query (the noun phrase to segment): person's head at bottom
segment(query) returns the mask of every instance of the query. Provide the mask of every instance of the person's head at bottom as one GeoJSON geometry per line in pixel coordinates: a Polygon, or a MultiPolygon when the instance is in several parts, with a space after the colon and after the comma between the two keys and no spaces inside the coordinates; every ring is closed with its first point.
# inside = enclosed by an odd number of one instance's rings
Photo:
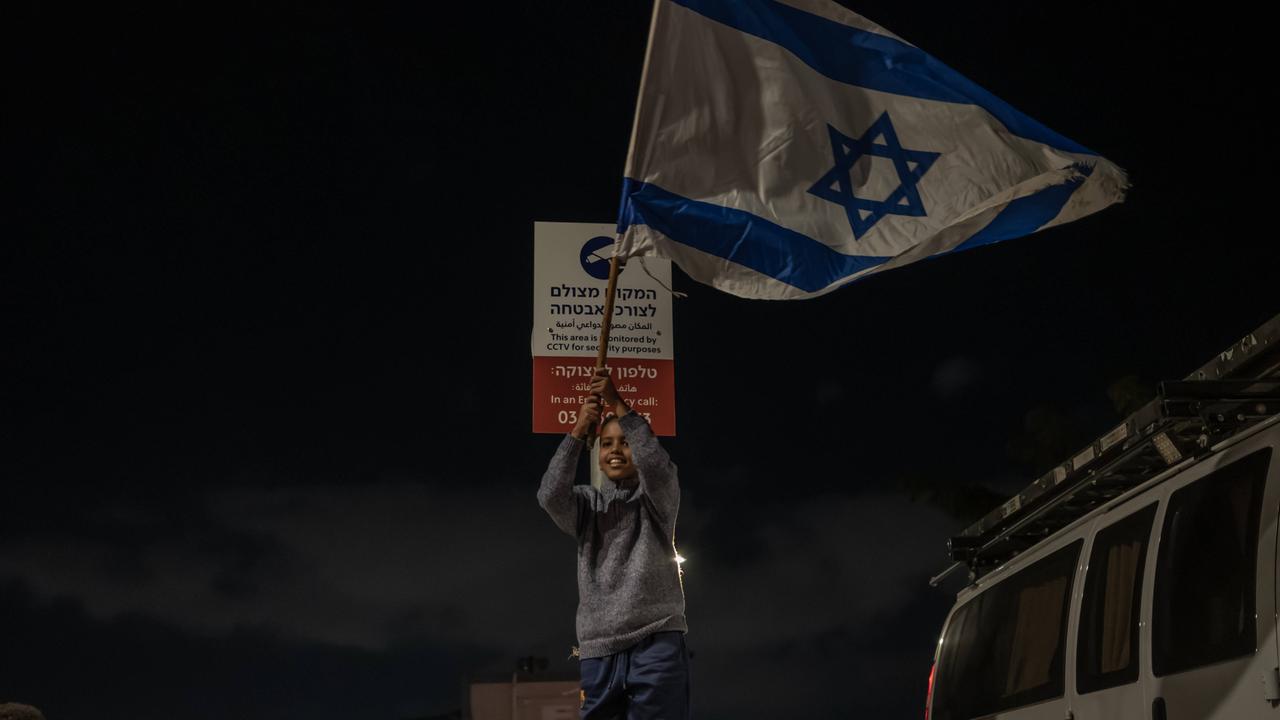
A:
{"type": "Polygon", "coordinates": [[[0,720],[45,720],[45,716],[36,708],[29,705],[17,703],[0,702],[0,720]]]}

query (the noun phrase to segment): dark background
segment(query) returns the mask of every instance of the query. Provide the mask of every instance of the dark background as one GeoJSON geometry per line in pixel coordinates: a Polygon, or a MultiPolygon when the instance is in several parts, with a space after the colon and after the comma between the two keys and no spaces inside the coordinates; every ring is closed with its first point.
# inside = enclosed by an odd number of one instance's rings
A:
{"type": "MultiPolygon", "coordinates": [[[[573,677],[574,550],[534,504],[534,487],[558,439],[529,433],[532,222],[614,220],[651,5],[641,2],[371,6],[181,3],[142,9],[21,2],[4,10],[3,156],[9,181],[0,268],[0,699],[36,704],[53,718],[419,718],[460,708],[466,680],[508,676],[518,655],[550,657],[549,675],[573,677]]],[[[1112,424],[1159,379],[1179,378],[1279,311],[1267,98],[1271,94],[1262,31],[1237,14],[1209,23],[1129,8],[1013,2],[904,4],[872,0],[852,8],[933,54],[1033,117],[1128,169],[1134,185],[1125,204],[1035,236],[890,271],[813,301],[742,301],[677,276],[676,339],[680,437],[667,441],[685,487],[679,534],[685,564],[696,715],[702,719],[804,717],[918,718],[937,634],[956,588],[926,585],[946,564],[944,539],[1112,424]]]]}

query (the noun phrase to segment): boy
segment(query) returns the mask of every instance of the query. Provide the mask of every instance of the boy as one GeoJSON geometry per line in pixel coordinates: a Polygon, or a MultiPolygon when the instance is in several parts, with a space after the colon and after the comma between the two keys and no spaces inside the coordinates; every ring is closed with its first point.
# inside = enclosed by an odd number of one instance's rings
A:
{"type": "Polygon", "coordinates": [[[591,396],[583,403],[574,429],[564,438],[541,481],[537,499],[559,528],[577,539],[579,603],[576,620],[583,692],[581,719],[684,720],[688,717],[689,686],[683,590],[674,539],[680,492],[675,467],[643,417],[633,412],[618,394],[606,370],[598,369],[591,383],[591,396]],[[600,467],[604,477],[601,488],[574,484],[577,460],[591,431],[600,418],[602,401],[613,407],[617,416],[608,418],[600,430],[600,467]]]}

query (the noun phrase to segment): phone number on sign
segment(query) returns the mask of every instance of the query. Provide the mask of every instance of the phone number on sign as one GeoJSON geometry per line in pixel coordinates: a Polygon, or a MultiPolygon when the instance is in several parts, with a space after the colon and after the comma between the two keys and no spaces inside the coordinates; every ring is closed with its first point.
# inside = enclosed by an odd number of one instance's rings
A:
{"type": "MultiPolygon", "coordinates": [[[[562,425],[574,425],[577,421],[577,410],[560,410],[557,416],[558,422],[562,425]]],[[[642,412],[632,411],[643,417],[648,421],[651,422],[650,412],[642,412]]]]}

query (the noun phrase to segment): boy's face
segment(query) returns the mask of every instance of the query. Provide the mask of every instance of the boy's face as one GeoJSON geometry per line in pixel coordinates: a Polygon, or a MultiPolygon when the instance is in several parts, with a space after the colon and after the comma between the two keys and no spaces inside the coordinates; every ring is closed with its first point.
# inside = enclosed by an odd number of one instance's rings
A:
{"type": "Polygon", "coordinates": [[[599,461],[602,472],[611,480],[615,482],[632,478],[636,476],[636,469],[632,463],[631,450],[617,421],[610,421],[602,428],[600,436],[600,444],[599,461]]]}

